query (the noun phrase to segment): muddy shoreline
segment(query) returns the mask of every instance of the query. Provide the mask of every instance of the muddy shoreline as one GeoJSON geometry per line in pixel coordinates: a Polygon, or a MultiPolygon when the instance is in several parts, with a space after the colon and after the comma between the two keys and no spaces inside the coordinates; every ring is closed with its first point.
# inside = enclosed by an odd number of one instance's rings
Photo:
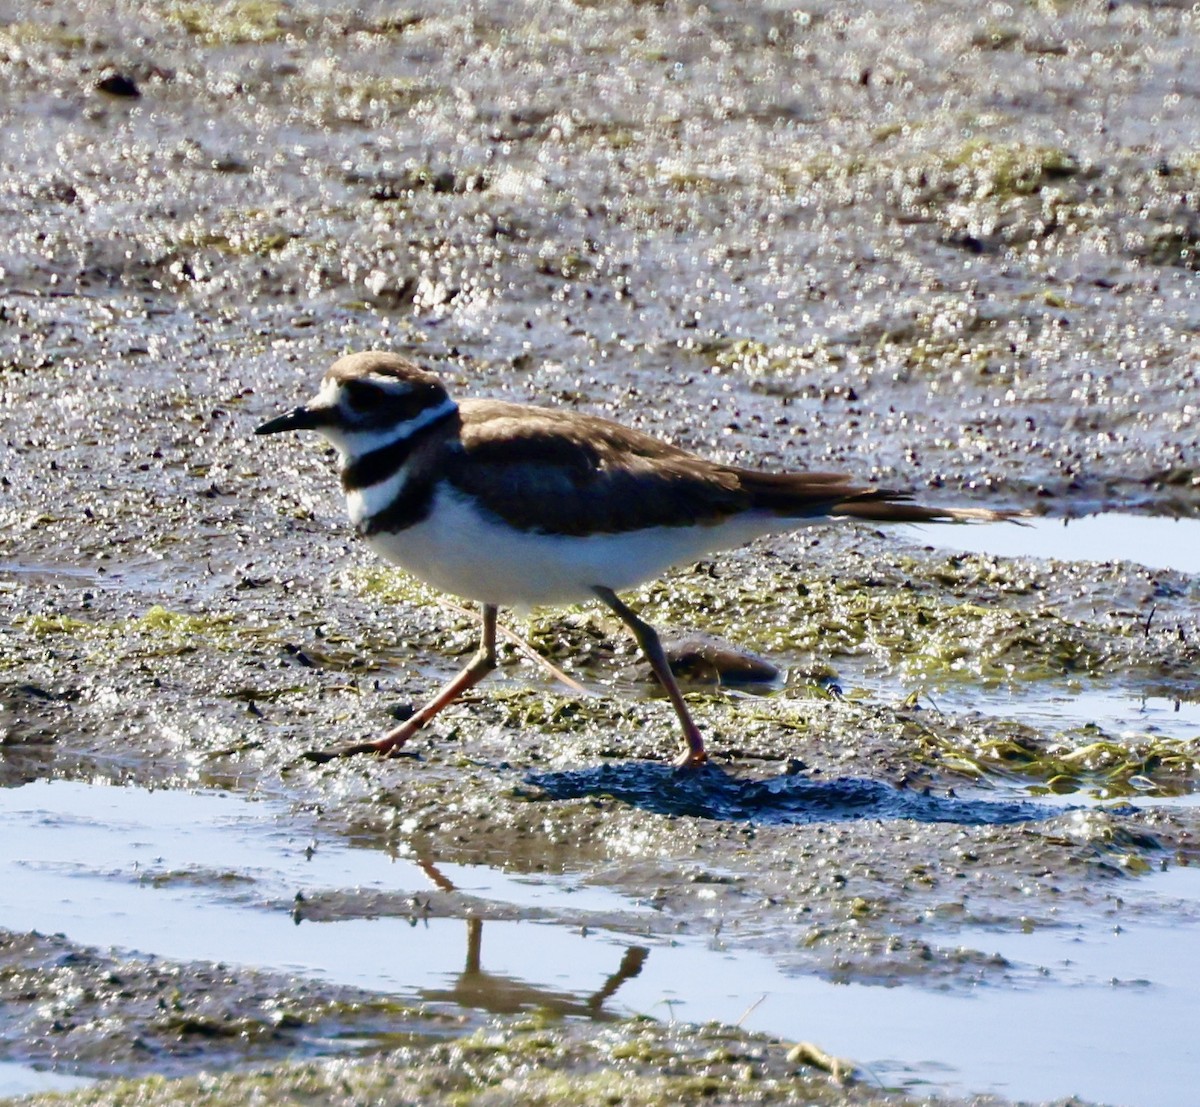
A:
{"type": "MultiPolygon", "coordinates": [[[[1018,6],[675,3],[410,5],[46,3],[0,7],[0,785],[56,781],[229,794],[279,804],[322,839],[421,863],[571,877],[652,905],[654,923],[553,907],[536,912],[431,884],[420,917],[600,929],[636,943],[711,936],[803,979],[1004,996],[1029,981],[984,935],[1198,925],[1190,899],[1165,905],[1154,880],[1197,862],[1200,585],[1193,574],[1106,559],[1102,549],[1059,560],[957,553],[868,528],[801,532],[685,568],[629,598],[670,636],[713,635],[766,658],[784,674],[767,695],[695,685],[692,698],[715,763],[691,782],[672,777],[673,722],[616,622],[593,607],[535,614],[508,624],[598,695],[578,696],[517,656],[398,760],[309,766],[299,753],[374,734],[453,671],[474,646],[474,618],[376,562],[350,536],[329,458],[311,443],[254,440],[253,426],[306,397],[330,360],[349,349],[395,348],[441,372],[457,392],[557,404],[608,415],[739,465],[839,469],[940,502],[1077,514],[1102,508],[1194,518],[1200,508],[1199,267],[1196,16],[1187,5],[1062,3],[1018,6]],[[1150,697],[1179,709],[1141,726],[1131,706],[1150,697]],[[1045,703],[1084,704],[1055,722],[1045,703]]],[[[778,1038],[676,1022],[431,1005],[243,965],[225,973],[184,957],[155,963],[44,933],[0,930],[0,1060],[150,1081],[72,1091],[71,1103],[231,1101],[289,1092],[316,1100],[655,1101],[703,1094],[722,1102],[900,1103],[905,1088],[837,1083],[778,1038]]],[[[412,915],[411,894],[353,887],[321,889],[301,909],[310,924],[412,915]]],[[[261,910],[297,909],[272,891],[261,910]]]]}

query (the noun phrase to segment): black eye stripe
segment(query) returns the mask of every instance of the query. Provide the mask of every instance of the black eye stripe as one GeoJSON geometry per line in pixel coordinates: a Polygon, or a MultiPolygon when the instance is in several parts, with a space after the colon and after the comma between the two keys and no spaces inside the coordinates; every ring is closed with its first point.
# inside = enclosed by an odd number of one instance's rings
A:
{"type": "Polygon", "coordinates": [[[394,419],[411,420],[430,407],[440,402],[439,397],[431,392],[423,390],[419,392],[411,392],[401,397],[388,397],[387,403],[394,419]]]}
{"type": "MultiPolygon", "coordinates": [[[[443,395],[441,404],[429,403],[419,410],[438,409],[438,414],[430,416],[424,425],[404,433],[401,437],[374,450],[356,457],[344,466],[341,475],[342,486],[347,491],[371,486],[391,477],[406,463],[413,451],[432,436],[442,433],[440,429],[451,419],[457,417],[457,407],[447,402],[449,398],[443,395]]],[[[389,529],[395,525],[395,519],[391,519],[389,529]]]]}
{"type": "Polygon", "coordinates": [[[344,385],[344,396],[349,407],[354,411],[368,411],[377,405],[383,397],[382,391],[378,388],[362,382],[352,382],[344,385]]]}
{"type": "Polygon", "coordinates": [[[444,395],[440,389],[430,388],[410,389],[400,393],[364,382],[350,382],[343,386],[347,405],[356,422],[370,426],[382,426],[406,422],[418,416],[431,406],[436,405],[444,395]]]}

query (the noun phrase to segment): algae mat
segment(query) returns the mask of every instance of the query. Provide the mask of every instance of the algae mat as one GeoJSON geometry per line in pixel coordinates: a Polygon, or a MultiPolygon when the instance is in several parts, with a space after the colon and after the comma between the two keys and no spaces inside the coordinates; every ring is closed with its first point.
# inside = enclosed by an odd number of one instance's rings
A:
{"type": "MultiPolygon", "coordinates": [[[[420,995],[267,964],[214,965],[194,946],[133,949],[28,920],[4,932],[0,969],[0,1062],[105,1080],[72,1095],[81,1101],[362,1101],[890,1101],[907,1094],[1186,1103],[1196,1054],[1165,1036],[1151,1070],[1113,1028],[1189,998],[1198,924],[1185,866],[1196,858],[1198,581],[1138,519],[1197,513],[1197,296],[1196,15],[1187,4],[732,4],[576,4],[76,3],[0,4],[0,781],[15,789],[113,785],[183,795],[198,789],[279,805],[284,839],[414,864],[425,882],[301,887],[242,868],[230,839],[140,885],[123,868],[75,878],[155,904],[279,914],[293,928],[429,925],[461,965],[420,995]],[[673,724],[616,624],[593,609],[540,613],[512,625],[599,696],[583,696],[514,661],[397,761],[308,768],[299,751],[376,732],[452,670],[473,646],[473,619],[374,562],[350,539],[328,458],[298,443],[264,446],[253,425],[304,396],[337,354],[375,346],[405,351],[442,373],[455,390],[605,413],[739,465],[839,469],[949,503],[1045,509],[1056,517],[1119,508],[1135,549],[1073,549],[963,552],[906,532],[810,530],[686,568],[630,597],[671,635],[712,634],[770,660],[783,677],[765,690],[695,684],[689,692],[715,754],[713,770],[688,786],[663,771],[673,724]],[[818,1017],[802,1036],[861,1065],[858,1084],[836,1083],[769,999],[719,1016],[730,1028],[624,1007],[669,962],[668,942],[779,973],[785,987],[864,988],[877,1014],[921,1010],[941,994],[971,999],[946,1040],[975,1025],[1008,1075],[970,1077],[920,1045],[879,1080],[864,1063],[889,1059],[818,1017]],[[503,977],[500,935],[534,933],[549,952],[602,934],[594,973],[531,981],[559,1007],[493,1011],[451,988],[472,955],[469,923],[479,928],[479,973],[503,977]],[[1036,1056],[1001,1034],[1022,994],[1038,997],[1055,1041],[1068,998],[1093,997],[1094,1028],[1036,1056]]],[[[710,970],[678,970],[680,991],[710,970]]],[[[95,841],[123,825],[104,815],[95,841]]]]}

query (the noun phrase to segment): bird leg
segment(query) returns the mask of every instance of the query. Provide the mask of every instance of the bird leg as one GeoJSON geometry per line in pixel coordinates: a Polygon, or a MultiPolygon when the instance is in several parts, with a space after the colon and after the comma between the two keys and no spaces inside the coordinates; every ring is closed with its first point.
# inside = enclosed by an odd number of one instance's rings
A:
{"type": "Polygon", "coordinates": [[[623,603],[611,589],[601,586],[593,586],[592,590],[629,628],[657,678],[664,688],[681,723],[686,747],[674,763],[678,768],[696,768],[705,763],[708,758],[701,733],[691,717],[682,693],[667,660],[656,631],[623,603]]]}
{"type": "Polygon", "coordinates": [[[304,759],[321,763],[337,758],[372,752],[389,756],[401,747],[444,708],[475,685],[496,668],[497,605],[483,603],[481,641],[478,649],[466,667],[442,688],[432,700],[401,724],[374,741],[352,744],[331,750],[305,752],[304,759]]]}

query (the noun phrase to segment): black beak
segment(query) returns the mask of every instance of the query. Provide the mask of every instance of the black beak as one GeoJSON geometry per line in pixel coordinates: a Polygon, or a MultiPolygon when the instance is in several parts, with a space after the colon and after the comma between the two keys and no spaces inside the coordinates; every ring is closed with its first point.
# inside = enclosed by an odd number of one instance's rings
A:
{"type": "Polygon", "coordinates": [[[304,406],[299,406],[291,411],[268,421],[257,427],[254,433],[260,435],[308,429],[315,429],[323,424],[319,413],[304,406]]]}

